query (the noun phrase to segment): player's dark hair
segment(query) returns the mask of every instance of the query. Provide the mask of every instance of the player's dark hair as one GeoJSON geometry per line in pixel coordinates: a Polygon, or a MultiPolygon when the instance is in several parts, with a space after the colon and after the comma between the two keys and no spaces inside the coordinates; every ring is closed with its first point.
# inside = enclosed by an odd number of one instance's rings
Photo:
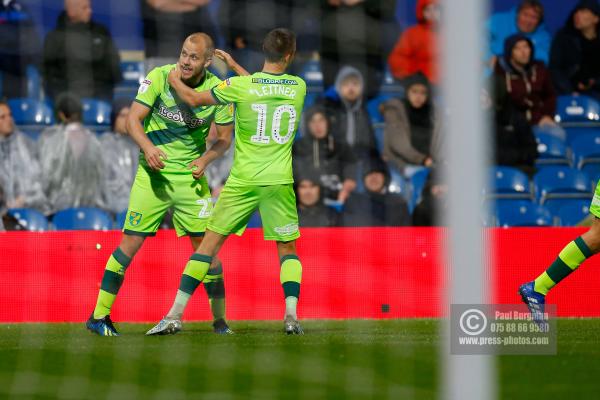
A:
{"type": "Polygon", "coordinates": [[[70,93],[62,93],[57,97],[56,104],[56,113],[58,116],[61,112],[68,122],[81,121],[82,115],[82,105],[79,97],[74,94],[70,93]]]}
{"type": "Polygon", "coordinates": [[[274,63],[282,61],[286,55],[293,54],[296,49],[296,34],[290,30],[283,28],[276,28],[267,34],[263,41],[262,49],[267,61],[274,63]]]}
{"type": "Polygon", "coordinates": [[[523,0],[519,5],[517,9],[517,13],[518,13],[525,8],[531,8],[538,12],[540,19],[538,25],[542,23],[544,19],[544,8],[542,3],[538,0],[523,0]]]}

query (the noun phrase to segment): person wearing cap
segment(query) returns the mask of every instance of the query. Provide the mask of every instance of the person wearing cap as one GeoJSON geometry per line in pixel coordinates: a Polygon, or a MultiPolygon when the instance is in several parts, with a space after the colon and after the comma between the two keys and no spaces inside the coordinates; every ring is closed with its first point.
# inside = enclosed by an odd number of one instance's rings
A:
{"type": "Polygon", "coordinates": [[[103,176],[103,196],[106,209],[114,213],[118,213],[127,209],[131,187],[137,170],[139,152],[139,148],[127,133],[126,124],[129,113],[131,102],[129,99],[120,98],[115,100],[113,103],[111,115],[111,130],[103,133],[99,138],[103,151],[105,159],[105,170],[103,176]]]}
{"type": "Polygon", "coordinates": [[[388,187],[390,179],[389,171],[386,164],[381,160],[371,160],[371,162],[365,166],[363,180],[365,191],[364,193],[353,193],[345,204],[342,216],[344,226],[354,227],[361,226],[408,226],[411,222],[406,200],[399,194],[389,192],[388,187]]]}
{"type": "Polygon", "coordinates": [[[596,0],[581,0],[576,6],[563,27],[556,35],[552,44],[550,63],[550,69],[554,86],[559,94],[584,94],[600,99],[600,39],[599,34],[600,6],[596,0]]]}
{"type": "Polygon", "coordinates": [[[410,175],[410,166],[420,166],[431,167],[440,159],[441,145],[441,119],[436,115],[435,108],[431,100],[429,80],[422,74],[418,73],[409,77],[405,81],[405,99],[394,98],[387,101],[381,107],[385,122],[384,135],[383,159],[391,163],[406,175],[410,175]]]}
{"type": "Polygon", "coordinates": [[[493,68],[498,60],[502,57],[503,53],[505,40],[510,36],[519,33],[530,39],[536,49],[537,58],[547,64],[549,59],[550,46],[551,42],[551,35],[544,23],[544,9],[540,0],[522,0],[518,6],[514,7],[507,11],[493,14],[486,23],[486,27],[489,33],[489,46],[487,58],[488,65],[493,68]]]}
{"type": "Polygon", "coordinates": [[[553,118],[556,110],[556,96],[549,72],[544,63],[535,58],[535,48],[532,41],[523,34],[515,34],[505,40],[505,50],[503,56],[496,65],[494,79],[497,98],[510,102],[515,111],[523,116],[529,125],[537,126],[539,130],[558,136],[564,139],[565,135],[564,131],[555,123],[553,118]]]}

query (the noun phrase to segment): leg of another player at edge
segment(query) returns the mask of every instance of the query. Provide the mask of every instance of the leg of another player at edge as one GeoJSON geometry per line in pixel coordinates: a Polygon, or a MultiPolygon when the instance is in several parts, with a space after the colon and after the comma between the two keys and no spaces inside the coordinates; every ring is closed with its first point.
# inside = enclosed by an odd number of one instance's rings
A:
{"type": "Polygon", "coordinates": [[[588,231],[565,246],[556,259],[547,270],[542,273],[535,281],[534,286],[534,290],[539,293],[545,295],[557,284],[573,272],[582,263],[588,258],[596,254],[600,251],[600,219],[596,217],[591,227],[588,231]]]}
{"type": "Polygon", "coordinates": [[[302,274],[302,266],[296,254],[296,245],[295,240],[287,242],[277,241],[277,248],[281,265],[280,274],[280,281],[283,287],[285,302],[285,317],[290,317],[297,321],[297,307],[300,291],[300,286],[302,274]]]}
{"type": "Polygon", "coordinates": [[[225,241],[227,237],[212,231],[207,230],[199,246],[189,260],[182,275],[178,291],[172,307],[166,318],[180,320],[189,300],[198,286],[205,278],[216,255],[225,241]]]}
{"type": "Polygon", "coordinates": [[[99,319],[110,314],[110,311],[113,304],[124,279],[125,272],[132,259],[144,243],[145,237],[141,236],[131,235],[124,233],[120,244],[108,259],[102,281],[93,315],[94,319],[99,319]]]}
{"type": "MultiPolygon", "coordinates": [[[[213,257],[213,260],[203,281],[203,285],[207,294],[214,321],[223,320],[226,318],[224,277],[223,274],[222,262],[217,257],[213,257]]],[[[190,236],[190,238],[194,251],[198,250],[202,242],[203,237],[198,237],[190,236]]]]}

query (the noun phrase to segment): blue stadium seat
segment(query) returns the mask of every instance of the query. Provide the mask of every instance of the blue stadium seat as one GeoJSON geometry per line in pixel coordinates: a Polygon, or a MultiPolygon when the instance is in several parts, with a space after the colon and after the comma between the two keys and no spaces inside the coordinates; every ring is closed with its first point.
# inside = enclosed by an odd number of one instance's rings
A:
{"type": "Polygon", "coordinates": [[[57,230],[108,230],[113,228],[113,221],[107,213],[99,209],[84,207],[79,208],[71,208],[59,211],[54,216],[52,222],[57,230]]]}
{"type": "Polygon", "coordinates": [[[536,135],[537,147],[539,155],[535,163],[539,165],[546,164],[563,164],[570,165],[569,154],[566,144],[564,141],[552,135],[540,133],[536,135]]]}
{"type": "Polygon", "coordinates": [[[556,215],[558,219],[558,225],[563,226],[576,226],[580,222],[586,218],[589,214],[590,201],[581,199],[573,199],[566,204],[561,207],[556,215]]]}
{"type": "Polygon", "coordinates": [[[41,75],[36,67],[32,65],[28,65],[26,70],[27,82],[27,97],[34,99],[43,99],[43,88],[41,75]]]}
{"type": "Polygon", "coordinates": [[[534,226],[552,226],[552,216],[549,210],[545,207],[526,200],[497,200],[495,206],[495,213],[498,226],[505,227],[534,226]]]}
{"type": "Polygon", "coordinates": [[[14,208],[7,210],[8,214],[12,216],[19,221],[19,223],[29,231],[47,231],[49,227],[48,221],[44,215],[40,212],[34,209],[22,208],[14,208]]]}
{"type": "MultiPolygon", "coordinates": [[[[409,210],[412,214],[412,212],[416,204],[411,200],[413,199],[412,192],[413,192],[411,183],[407,181],[401,173],[392,165],[388,164],[390,175],[390,182],[388,186],[388,191],[391,193],[399,194],[403,196],[406,201],[408,205],[409,210]]],[[[362,183],[362,177],[361,180],[362,183]]]]}
{"type": "Polygon", "coordinates": [[[247,227],[248,228],[258,228],[262,227],[262,222],[259,211],[258,210],[253,213],[248,222],[247,227]]]}
{"type": "Polygon", "coordinates": [[[384,127],[382,126],[375,126],[374,129],[375,138],[376,142],[376,146],[380,154],[384,153],[383,152],[384,142],[384,127]]]}
{"type": "Polygon", "coordinates": [[[306,82],[307,86],[314,86],[322,88],[323,84],[323,76],[319,60],[309,60],[301,67],[300,76],[306,82]]]}
{"type": "Polygon", "coordinates": [[[114,224],[115,229],[122,229],[124,225],[126,216],[127,214],[127,210],[124,210],[116,214],[115,219],[115,226],[114,224]]]}
{"type": "Polygon", "coordinates": [[[412,186],[412,203],[414,207],[421,201],[422,193],[424,187],[430,172],[430,168],[424,167],[414,172],[410,179],[412,186]]]}
{"type": "Polygon", "coordinates": [[[399,81],[394,78],[392,74],[388,64],[385,62],[385,67],[383,80],[380,89],[380,93],[389,93],[393,94],[397,97],[404,98],[404,88],[399,81]]]}
{"type": "Polygon", "coordinates": [[[527,175],[521,171],[515,168],[503,166],[497,166],[490,168],[488,185],[491,186],[486,189],[486,197],[491,198],[510,198],[533,199],[533,193],[531,189],[531,184],[527,175]]]}
{"type": "Polygon", "coordinates": [[[51,107],[45,102],[39,100],[26,98],[15,98],[8,101],[10,107],[16,124],[19,125],[50,125],[54,123],[54,116],[51,107]]]}
{"type": "Polygon", "coordinates": [[[381,94],[367,102],[367,110],[371,119],[372,123],[383,123],[384,121],[383,115],[380,112],[379,108],[382,103],[390,99],[396,97],[391,94],[381,94]]]}
{"type": "Polygon", "coordinates": [[[587,126],[580,126],[568,127],[570,126],[564,127],[566,134],[566,140],[567,146],[571,146],[574,140],[582,136],[586,136],[592,134],[600,134],[600,127],[591,125],[587,126]]]}
{"type": "Polygon", "coordinates": [[[594,122],[600,120],[600,104],[595,100],[589,97],[581,95],[575,96],[570,96],[559,96],[557,99],[557,121],[562,123],[569,122],[594,122]]]}
{"type": "Polygon", "coordinates": [[[597,182],[600,177],[600,131],[596,131],[596,133],[588,133],[590,134],[580,136],[574,139],[571,145],[573,157],[573,164],[580,170],[586,173],[593,182],[597,182]]]}
{"type": "Polygon", "coordinates": [[[556,212],[563,204],[562,199],[590,199],[592,195],[592,186],[589,177],[584,173],[578,170],[561,166],[550,166],[542,169],[535,175],[534,180],[539,203],[548,207],[551,211],[556,212]]]}
{"type": "Polygon", "coordinates": [[[120,65],[123,80],[121,84],[129,86],[133,86],[137,88],[141,83],[145,76],[144,67],[144,63],[140,61],[122,61],[120,65]]]}
{"type": "Polygon", "coordinates": [[[306,95],[304,103],[304,108],[305,110],[309,108],[314,105],[317,99],[321,93],[317,92],[318,91],[309,90],[306,95]]]}
{"type": "Polygon", "coordinates": [[[111,105],[104,101],[95,99],[85,98],[82,99],[83,113],[83,123],[86,125],[109,125],[110,123],[111,105]]]}

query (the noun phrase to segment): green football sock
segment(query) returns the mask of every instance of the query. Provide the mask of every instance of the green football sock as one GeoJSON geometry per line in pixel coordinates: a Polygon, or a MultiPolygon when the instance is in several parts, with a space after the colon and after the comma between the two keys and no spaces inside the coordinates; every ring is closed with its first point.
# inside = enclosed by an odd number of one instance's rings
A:
{"type": "Polygon", "coordinates": [[[300,286],[302,274],[302,266],[297,256],[295,255],[287,255],[281,258],[280,281],[283,288],[286,305],[285,316],[291,316],[295,319],[297,319],[296,308],[300,292],[300,286]]]}
{"type": "Polygon", "coordinates": [[[558,257],[550,266],[547,270],[542,273],[535,281],[534,290],[539,293],[546,295],[548,291],[574,271],[585,260],[593,255],[591,251],[580,236],[563,248],[558,257]]]}
{"type": "Polygon", "coordinates": [[[204,287],[208,296],[212,314],[215,321],[219,319],[225,319],[225,292],[222,265],[220,262],[214,269],[209,269],[203,281],[204,287]]]}
{"type": "Polygon", "coordinates": [[[94,319],[100,319],[109,314],[118,292],[123,282],[125,272],[132,259],[124,254],[120,248],[117,248],[109,258],[106,265],[105,270],[97,300],[96,306],[94,310],[94,319]]]}
{"type": "Polygon", "coordinates": [[[174,319],[181,319],[181,318],[189,300],[200,283],[205,277],[212,261],[212,257],[205,255],[194,253],[190,258],[185,268],[180,281],[180,285],[173,305],[167,316],[174,319]]]}

